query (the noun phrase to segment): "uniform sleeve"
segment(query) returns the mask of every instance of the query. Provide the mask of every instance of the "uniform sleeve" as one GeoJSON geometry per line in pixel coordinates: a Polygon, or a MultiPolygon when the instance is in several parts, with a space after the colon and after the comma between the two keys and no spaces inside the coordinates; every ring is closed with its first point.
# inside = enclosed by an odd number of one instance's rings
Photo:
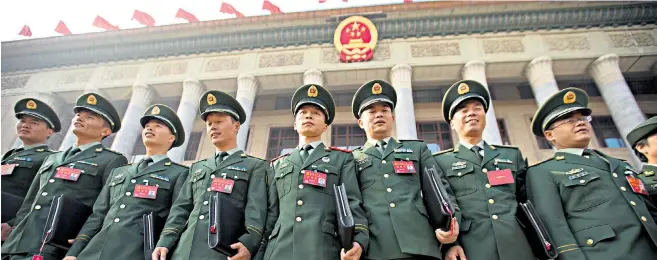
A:
{"type": "Polygon", "coordinates": [[[109,185],[105,185],[102,189],[98,197],[93,206],[93,212],[86,221],[82,228],[75,239],[75,241],[65,256],[73,256],[77,257],[95,235],[101,230],[105,216],[106,216],[110,208],[110,191],[111,187],[109,185]]]}
{"type": "Polygon", "coordinates": [[[128,162],[125,156],[123,155],[118,155],[107,164],[104,170],[103,177],[103,185],[105,186],[108,178],[114,169],[121,166],[126,165],[128,162]]]}
{"type": "MultiPolygon", "coordinates": [[[[186,169],[182,171],[181,171],[179,175],[176,180],[173,191],[172,196],[172,205],[180,195],[185,185],[185,182],[188,176],[189,170],[190,169],[186,169]]],[[[169,212],[170,211],[166,211],[164,217],[168,216],[169,212]]]]}
{"type": "Polygon", "coordinates": [[[526,189],[526,185],[525,181],[528,167],[526,158],[523,157],[521,152],[518,149],[518,155],[516,159],[516,165],[517,169],[516,176],[516,200],[519,202],[524,202],[527,200],[526,189]]]}
{"type": "Polygon", "coordinates": [[[247,248],[252,255],[256,255],[261,242],[262,241],[267,213],[267,198],[266,181],[268,168],[265,161],[259,161],[253,170],[249,179],[247,195],[247,200],[245,210],[245,221],[246,233],[241,236],[238,240],[247,248]]]}
{"type": "Polygon", "coordinates": [[[193,194],[191,178],[189,178],[192,168],[190,168],[188,172],[187,177],[183,184],[178,196],[175,200],[170,211],[164,227],[162,231],[156,247],[164,247],[171,249],[178,240],[182,231],[186,224],[194,206],[193,194]]]}
{"type": "Polygon", "coordinates": [[[551,173],[536,167],[530,167],[527,172],[526,186],[528,199],[533,203],[538,214],[543,221],[550,236],[554,241],[558,252],[560,260],[587,260],[580,249],[570,228],[565,217],[559,191],[557,185],[551,175],[551,173]]]}
{"type": "Polygon", "coordinates": [[[279,205],[277,187],[277,183],[275,178],[275,168],[269,168],[268,179],[270,184],[268,188],[267,205],[267,214],[265,227],[262,246],[255,259],[262,259],[268,243],[269,238],[274,228],[279,216],[279,205]]]}
{"type": "Polygon", "coordinates": [[[342,167],[341,172],[342,182],[345,186],[347,197],[355,224],[355,232],[354,241],[360,244],[364,253],[366,252],[369,244],[369,224],[363,205],[363,201],[361,191],[358,182],[356,170],[353,157],[350,153],[342,167]]]}
{"type": "MultiPolygon", "coordinates": [[[[27,193],[21,206],[15,217],[7,222],[8,225],[13,227],[22,221],[32,209],[32,204],[33,204],[38,192],[40,189],[40,175],[44,169],[44,164],[42,164],[34,178],[27,193]]],[[[44,162],[48,162],[50,157],[49,155],[44,162]]],[[[46,167],[51,167],[52,164],[47,164],[46,167]]]]}

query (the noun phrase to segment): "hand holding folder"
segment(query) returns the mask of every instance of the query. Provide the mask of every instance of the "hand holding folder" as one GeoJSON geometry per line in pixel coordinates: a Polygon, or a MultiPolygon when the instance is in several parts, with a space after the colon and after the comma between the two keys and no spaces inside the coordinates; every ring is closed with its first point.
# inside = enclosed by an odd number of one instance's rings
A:
{"type": "Polygon", "coordinates": [[[233,256],[238,253],[238,250],[231,248],[231,245],[238,242],[238,240],[246,231],[244,224],[244,211],[231,202],[230,202],[228,198],[218,192],[214,192],[210,197],[210,205],[208,233],[208,243],[209,247],[227,256],[233,256]]]}
{"type": "Polygon", "coordinates": [[[152,212],[143,215],[144,241],[144,260],[152,260],[152,254],[158,239],[166,221],[160,217],[152,212]]]}

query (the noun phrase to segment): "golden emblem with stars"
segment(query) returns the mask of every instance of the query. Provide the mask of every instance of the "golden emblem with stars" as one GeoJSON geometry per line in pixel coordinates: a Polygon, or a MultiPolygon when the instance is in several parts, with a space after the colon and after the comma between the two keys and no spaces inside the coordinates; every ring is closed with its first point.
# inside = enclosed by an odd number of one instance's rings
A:
{"type": "Polygon", "coordinates": [[[570,91],[569,91],[564,95],[563,100],[564,104],[571,104],[575,102],[576,102],[576,96],[574,92],[570,91]]]}
{"type": "Polygon", "coordinates": [[[207,99],[208,106],[209,105],[213,105],[217,103],[216,97],[212,94],[208,94],[207,99]]]}
{"type": "Polygon", "coordinates": [[[151,114],[152,113],[154,115],[158,115],[160,112],[160,110],[158,106],[157,106],[153,107],[151,114]]]}
{"type": "Polygon", "coordinates": [[[376,94],[374,95],[381,94],[382,92],[382,88],[380,84],[379,83],[375,83],[372,87],[372,94],[376,94]]]}
{"type": "Polygon", "coordinates": [[[33,110],[37,108],[37,106],[36,102],[32,101],[34,100],[29,100],[26,104],[26,108],[31,109],[33,110]]]}
{"type": "Polygon", "coordinates": [[[308,90],[308,93],[307,93],[309,97],[317,97],[318,95],[318,88],[317,90],[316,86],[312,85],[308,90]]]}
{"type": "Polygon", "coordinates": [[[470,90],[469,91],[469,86],[465,83],[461,83],[460,85],[459,83],[458,90],[458,94],[461,95],[468,93],[470,90]]]}
{"type": "Polygon", "coordinates": [[[91,105],[95,105],[97,104],[97,100],[95,96],[93,95],[89,95],[87,98],[87,103],[91,105]]]}

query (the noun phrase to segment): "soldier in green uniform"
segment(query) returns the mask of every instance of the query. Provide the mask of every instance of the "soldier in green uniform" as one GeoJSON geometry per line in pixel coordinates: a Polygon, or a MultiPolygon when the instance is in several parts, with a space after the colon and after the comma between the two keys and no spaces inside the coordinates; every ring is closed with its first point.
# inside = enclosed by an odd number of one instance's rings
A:
{"type": "Polygon", "coordinates": [[[516,209],[521,196],[527,164],[519,149],[515,147],[488,144],[482,137],[486,124],[486,113],[491,103],[490,95],[486,88],[477,81],[463,80],[455,83],[446,92],[441,105],[444,117],[458,135],[460,142],[455,148],[441,151],[434,154],[435,159],[446,176],[455,195],[461,211],[459,240],[453,245],[449,245],[446,256],[447,260],[456,260],[458,256],[472,260],[514,259],[525,260],[535,259],[521,227],[516,219],[516,209]]]}
{"type": "Polygon", "coordinates": [[[367,221],[362,208],[362,202],[357,180],[353,157],[349,151],[327,146],[321,142],[321,136],[332,122],[335,115],[335,103],[329,91],[318,85],[304,85],[296,90],[292,98],[291,106],[295,121],[294,128],[299,134],[299,146],[289,153],[272,160],[273,173],[269,189],[269,209],[266,229],[269,237],[264,256],[264,260],[291,260],[312,259],[316,260],[329,259],[333,260],[341,257],[341,246],[338,237],[337,211],[333,186],[345,184],[348,202],[355,221],[355,235],[352,249],[342,253],[345,259],[358,259],[368,244],[368,232],[367,221]]]}
{"type": "Polygon", "coordinates": [[[623,161],[587,147],[592,137],[591,111],[588,107],[588,95],[583,90],[575,88],[566,88],[549,97],[536,113],[532,122],[532,132],[537,136],[543,136],[557,149],[554,155],[546,160],[530,167],[527,172],[526,186],[528,199],[532,201],[559,253],[559,259],[567,260],[580,259],[598,260],[613,259],[641,260],[654,259],[657,254],[657,210],[650,202],[646,189],[631,166],[623,161]]]}
{"type": "MultiPolygon", "coordinates": [[[[14,109],[15,116],[19,119],[16,128],[18,138],[22,141],[23,147],[12,149],[3,155],[2,160],[1,183],[0,181],[2,193],[8,193],[23,198],[25,197],[37,171],[47,156],[53,153],[46,144],[47,139],[55,133],[60,131],[61,127],[60,120],[52,108],[38,99],[28,98],[19,101],[15,104],[14,109]]],[[[11,230],[10,224],[2,223],[2,242],[6,239],[11,230]]],[[[5,201],[2,203],[10,203],[5,201]]]]}
{"type": "Polygon", "coordinates": [[[652,199],[653,205],[657,205],[657,126],[657,116],[649,119],[640,124],[627,135],[627,139],[636,154],[644,164],[642,171],[639,175],[639,177],[644,183],[652,199]]]}
{"type": "Polygon", "coordinates": [[[91,207],[94,203],[112,170],[127,163],[127,159],[121,154],[104,148],[100,142],[103,138],[120,129],[120,119],[115,109],[109,101],[95,93],[88,93],[79,97],[74,108],[73,132],[76,136],[76,144],[65,151],[56,153],[47,157],[39,170],[17,215],[14,229],[2,247],[3,259],[30,259],[41,252],[43,259],[62,259],[66,251],[49,245],[42,246],[41,240],[53,197],[63,195],[91,207]]]}
{"type": "Polygon", "coordinates": [[[209,207],[210,196],[216,193],[235,201],[244,211],[246,232],[231,247],[238,250],[237,254],[230,258],[235,260],[248,259],[257,252],[262,239],[267,209],[267,198],[265,182],[268,166],[265,160],[248,155],[238,148],[236,139],[239,129],[246,119],[246,114],[236,99],[221,91],[212,90],[204,93],[200,100],[200,108],[201,117],[206,123],[207,135],[216,148],[215,156],[194,163],[191,167],[186,181],[173,205],[165,226],[152,256],[153,260],[166,259],[170,249],[177,243],[177,248],[170,254],[170,259],[192,259],[196,260],[225,259],[228,257],[208,247],[209,207]],[[228,182],[232,183],[232,188],[225,189],[228,182]]]}
{"type": "Polygon", "coordinates": [[[94,206],[92,215],[88,219],[78,235],[64,260],[84,259],[109,260],[119,259],[126,260],[144,260],[144,234],[136,232],[144,230],[143,215],[152,212],[155,218],[166,220],[170,208],[182,187],[188,172],[188,168],[172,162],[167,156],[167,151],[184,143],[185,135],[180,119],[172,109],[162,104],[156,104],[148,108],[140,120],[143,127],[142,134],[143,142],[146,148],[146,157],[137,163],[116,168],[111,174],[107,183],[103,188],[94,206]]]}
{"type": "Polygon", "coordinates": [[[352,102],[352,111],[360,127],[365,131],[368,140],[364,146],[353,151],[365,210],[370,226],[370,247],[363,258],[370,259],[441,259],[441,244],[453,243],[458,235],[458,223],[453,234],[446,230],[435,230],[431,227],[421,193],[421,171],[432,168],[436,169],[447,192],[451,194],[451,189],[425,143],[420,140],[397,140],[391,136],[394,125],[393,111],[397,100],[395,89],[388,83],[381,80],[373,80],[362,85],[356,92],[352,102]]]}

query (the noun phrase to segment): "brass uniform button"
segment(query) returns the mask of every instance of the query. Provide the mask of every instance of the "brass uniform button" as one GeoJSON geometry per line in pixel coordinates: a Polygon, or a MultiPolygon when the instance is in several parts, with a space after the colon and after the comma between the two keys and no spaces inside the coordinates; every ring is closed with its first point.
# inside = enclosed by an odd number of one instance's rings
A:
{"type": "Polygon", "coordinates": [[[488,200],[489,204],[494,204],[494,200],[492,199],[490,199],[488,200]]]}
{"type": "Polygon", "coordinates": [[[593,240],[591,239],[589,239],[586,241],[587,245],[592,246],[593,244],[593,240]]]}

